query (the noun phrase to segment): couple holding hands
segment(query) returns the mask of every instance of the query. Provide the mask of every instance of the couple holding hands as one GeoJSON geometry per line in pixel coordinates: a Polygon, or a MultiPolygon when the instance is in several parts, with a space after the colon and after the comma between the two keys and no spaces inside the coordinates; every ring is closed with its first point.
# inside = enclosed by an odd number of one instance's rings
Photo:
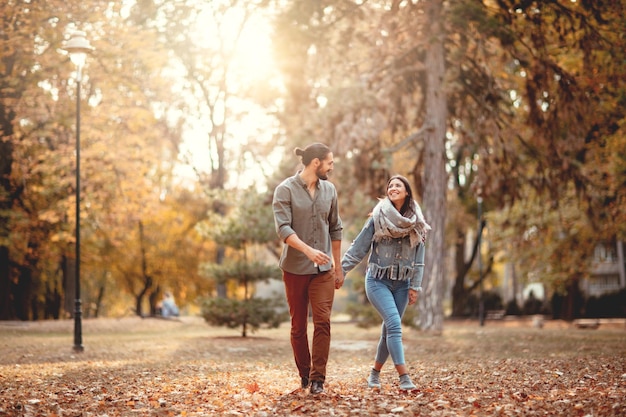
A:
{"type": "Polygon", "coordinates": [[[367,379],[369,388],[380,389],[380,370],[390,355],[399,376],[399,389],[408,391],[416,388],[409,375],[404,356],[401,320],[407,305],[416,303],[423,277],[425,240],[430,227],[426,222],[407,179],[399,175],[392,176],[387,183],[386,196],[378,202],[362,229],[345,254],[341,258],[342,223],[339,215],[336,188],[327,179],[334,166],[333,154],[328,146],[316,142],[303,149],[295,148],[295,154],[300,157],[304,168],[278,185],[274,191],[273,207],[276,230],[284,245],[279,265],[283,272],[283,278],[291,319],[290,341],[303,390],[310,386],[311,395],[323,393],[330,345],[330,319],[335,290],[342,287],[345,275],[354,268],[369,254],[365,279],[366,296],[384,320],[373,366],[367,379]],[[309,349],[307,329],[310,305],[314,327],[312,345],[309,349]]]}

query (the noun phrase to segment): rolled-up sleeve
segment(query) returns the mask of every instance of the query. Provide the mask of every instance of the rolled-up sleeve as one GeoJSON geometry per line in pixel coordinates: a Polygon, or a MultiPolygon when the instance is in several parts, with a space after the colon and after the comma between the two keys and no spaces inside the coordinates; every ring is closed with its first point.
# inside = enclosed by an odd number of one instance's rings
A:
{"type": "Polygon", "coordinates": [[[334,194],[332,199],[330,211],[329,216],[329,233],[331,241],[341,241],[343,236],[343,225],[339,215],[337,195],[333,187],[334,194]]]}
{"type": "Polygon", "coordinates": [[[291,193],[288,187],[282,186],[276,187],[273,198],[273,204],[274,218],[276,231],[280,239],[284,242],[292,234],[296,233],[292,226],[291,193]]]}
{"type": "MultiPolygon", "coordinates": [[[[297,175],[287,179],[276,187],[273,198],[273,205],[275,228],[278,236],[284,243],[289,236],[296,234],[303,243],[315,249],[322,251],[332,258],[332,241],[341,241],[343,226],[339,215],[337,193],[333,184],[327,181],[320,180],[317,185],[317,190],[313,197],[309,193],[305,184],[297,175]]],[[[322,265],[315,264],[301,251],[284,244],[279,264],[282,269],[295,274],[309,274],[331,270],[332,260],[322,265]]]]}

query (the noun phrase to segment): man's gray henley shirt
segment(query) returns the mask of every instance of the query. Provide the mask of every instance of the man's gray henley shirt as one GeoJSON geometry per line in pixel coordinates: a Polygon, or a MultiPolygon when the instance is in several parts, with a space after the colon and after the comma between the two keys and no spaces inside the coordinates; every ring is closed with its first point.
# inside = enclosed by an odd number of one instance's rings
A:
{"type": "Polygon", "coordinates": [[[280,268],[292,274],[305,275],[329,271],[332,267],[332,241],[341,241],[343,225],[338,212],[337,193],[334,185],[326,180],[318,180],[314,198],[309,194],[306,184],[298,173],[286,179],[275,188],[273,199],[273,207],[276,232],[283,242],[291,235],[295,233],[306,244],[327,254],[331,259],[326,265],[316,265],[302,252],[284,244],[282,254],[279,263],[280,268]]]}

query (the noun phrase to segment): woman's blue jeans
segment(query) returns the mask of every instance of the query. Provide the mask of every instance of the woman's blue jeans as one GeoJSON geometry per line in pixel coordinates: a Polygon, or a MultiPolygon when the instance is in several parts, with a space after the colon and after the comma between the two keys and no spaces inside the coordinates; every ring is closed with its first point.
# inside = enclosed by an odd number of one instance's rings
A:
{"type": "Polygon", "coordinates": [[[404,281],[385,279],[376,279],[367,274],[365,284],[366,294],[370,302],[378,312],[383,320],[381,331],[381,336],[378,345],[375,361],[384,365],[390,354],[395,366],[405,364],[404,351],[402,341],[402,334],[401,319],[408,304],[409,281],[404,281]]]}

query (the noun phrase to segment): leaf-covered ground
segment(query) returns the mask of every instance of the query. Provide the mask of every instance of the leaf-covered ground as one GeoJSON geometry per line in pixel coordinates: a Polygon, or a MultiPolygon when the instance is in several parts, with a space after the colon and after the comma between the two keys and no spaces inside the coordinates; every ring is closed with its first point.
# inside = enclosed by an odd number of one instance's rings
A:
{"type": "Polygon", "coordinates": [[[562,322],[549,322],[541,329],[533,327],[529,321],[489,321],[482,327],[475,322],[446,322],[443,335],[434,335],[413,330],[405,330],[406,358],[418,390],[404,394],[397,390],[397,375],[390,365],[382,370],[383,388],[379,392],[367,389],[365,379],[370,368],[377,340],[378,329],[361,329],[349,323],[335,322],[325,394],[314,396],[300,389],[289,343],[289,327],[286,323],[278,329],[262,330],[242,339],[238,331],[209,327],[200,318],[185,317],[178,321],[136,318],[83,320],[84,353],[73,352],[73,321],[24,323],[0,322],[0,416],[271,416],[275,415],[358,416],[544,416],[626,416],[626,329],[624,325],[602,326],[598,329],[579,329],[562,322]]]}

